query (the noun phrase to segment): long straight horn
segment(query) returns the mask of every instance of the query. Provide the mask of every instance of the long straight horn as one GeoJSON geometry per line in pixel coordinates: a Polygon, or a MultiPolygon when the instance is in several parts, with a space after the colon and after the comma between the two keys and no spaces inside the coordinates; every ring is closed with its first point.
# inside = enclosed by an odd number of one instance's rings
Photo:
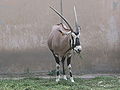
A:
{"type": "MultiPolygon", "coordinates": [[[[60,0],[60,5],[61,11],[61,15],[63,15],[63,3],[62,2],[64,1],[60,0]]],[[[61,17],[61,23],[63,23],[63,19],[61,17]]]]}
{"type": "Polygon", "coordinates": [[[78,31],[78,22],[76,10],[75,5],[74,8],[75,20],[76,31],[78,31]]]}
{"type": "Polygon", "coordinates": [[[64,17],[64,16],[60,14],[57,10],[51,7],[50,7],[56,14],[57,12],[57,15],[61,17],[66,23],[72,32],[73,32],[73,30],[68,22],[64,17]]]}

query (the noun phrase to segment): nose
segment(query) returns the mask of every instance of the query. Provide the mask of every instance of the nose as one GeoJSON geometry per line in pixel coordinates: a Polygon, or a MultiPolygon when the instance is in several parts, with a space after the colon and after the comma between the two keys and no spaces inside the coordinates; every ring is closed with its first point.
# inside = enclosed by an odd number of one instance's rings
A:
{"type": "Polygon", "coordinates": [[[82,52],[80,51],[82,50],[78,49],[78,53],[82,52]]]}
{"type": "Polygon", "coordinates": [[[80,53],[82,49],[82,47],[81,46],[77,46],[73,49],[78,53],[80,53]]]}

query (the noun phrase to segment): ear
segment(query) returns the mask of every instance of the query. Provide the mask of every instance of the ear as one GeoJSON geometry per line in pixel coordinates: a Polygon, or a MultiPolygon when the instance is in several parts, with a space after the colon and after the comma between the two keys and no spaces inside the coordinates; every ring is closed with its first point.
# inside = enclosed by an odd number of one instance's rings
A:
{"type": "Polygon", "coordinates": [[[79,25],[78,27],[79,31],[81,31],[81,27],[79,25]]]}
{"type": "Polygon", "coordinates": [[[72,35],[73,37],[77,37],[76,36],[73,32],[72,35]]]}
{"type": "Polygon", "coordinates": [[[71,34],[71,31],[65,32],[67,31],[59,30],[59,32],[63,35],[67,35],[71,34]]]}

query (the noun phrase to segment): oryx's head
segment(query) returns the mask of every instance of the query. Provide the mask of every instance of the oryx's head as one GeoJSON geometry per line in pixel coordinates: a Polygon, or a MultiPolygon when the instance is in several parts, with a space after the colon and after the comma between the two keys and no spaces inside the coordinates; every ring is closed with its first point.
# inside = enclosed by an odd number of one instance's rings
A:
{"type": "Polygon", "coordinates": [[[50,8],[54,11],[56,11],[54,12],[58,14],[57,15],[61,17],[66,23],[70,29],[68,30],[70,30],[69,34],[71,34],[71,38],[70,42],[71,44],[71,48],[77,52],[78,53],[80,53],[82,49],[80,41],[80,32],[81,28],[78,24],[76,10],[74,6],[75,21],[75,29],[74,31],[68,22],[64,17],[64,16],[60,14],[57,10],[51,7],[50,8]]]}

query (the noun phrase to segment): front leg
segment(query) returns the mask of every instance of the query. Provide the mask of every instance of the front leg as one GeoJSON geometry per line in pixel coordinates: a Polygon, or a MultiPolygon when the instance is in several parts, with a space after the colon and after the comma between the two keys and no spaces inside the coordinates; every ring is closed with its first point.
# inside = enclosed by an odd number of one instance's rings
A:
{"type": "Polygon", "coordinates": [[[69,70],[70,76],[70,78],[71,82],[75,82],[74,81],[72,74],[71,67],[72,69],[71,64],[71,56],[72,55],[68,56],[67,61],[67,65],[69,70]]]}

